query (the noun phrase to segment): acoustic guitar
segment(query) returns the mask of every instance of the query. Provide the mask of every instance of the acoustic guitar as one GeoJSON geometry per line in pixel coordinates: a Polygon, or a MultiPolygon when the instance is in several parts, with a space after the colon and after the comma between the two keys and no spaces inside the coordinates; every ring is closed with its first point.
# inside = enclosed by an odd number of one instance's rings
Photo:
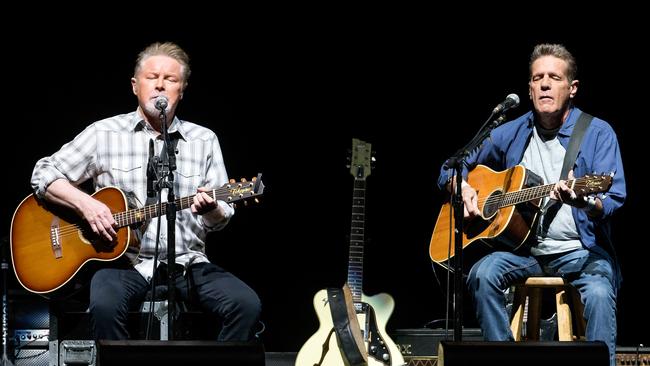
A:
{"type": "MultiPolygon", "coordinates": [[[[93,197],[109,207],[118,226],[117,239],[112,242],[96,238],[85,221],[74,213],[56,206],[46,206],[32,194],[25,198],[16,209],[11,223],[11,256],[16,277],[22,286],[29,291],[41,294],[49,293],[62,287],[89,261],[111,261],[123,256],[133,238],[129,226],[166,214],[167,202],[149,205],[136,209],[127,209],[127,198],[120,189],[113,187],[106,187],[94,193],[93,197]]],[[[260,174],[249,182],[244,179],[237,183],[233,180],[219,188],[206,192],[212,199],[233,203],[244,200],[255,199],[263,193],[264,187],[260,174]]],[[[194,195],[174,200],[176,210],[182,210],[190,207],[193,202],[194,195]]]]}
{"type": "MultiPolygon", "coordinates": [[[[534,239],[533,230],[536,225],[542,199],[549,196],[556,183],[539,185],[541,179],[520,165],[498,172],[483,165],[477,165],[468,175],[467,182],[477,190],[480,215],[468,221],[464,221],[463,230],[463,250],[470,244],[479,240],[491,247],[497,246],[503,249],[515,251],[525,245],[531,244],[534,239]]],[[[441,207],[430,242],[429,253],[432,261],[442,264],[455,255],[452,235],[455,224],[451,205],[448,201],[441,207]]],[[[607,191],[612,183],[612,175],[588,175],[583,177],[566,181],[568,185],[580,196],[607,191]]]]}

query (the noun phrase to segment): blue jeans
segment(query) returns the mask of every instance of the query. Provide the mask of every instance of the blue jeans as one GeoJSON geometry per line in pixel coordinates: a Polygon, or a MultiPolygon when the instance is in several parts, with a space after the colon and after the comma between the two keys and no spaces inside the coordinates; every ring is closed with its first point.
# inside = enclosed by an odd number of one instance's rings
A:
{"type": "Polygon", "coordinates": [[[510,317],[506,310],[506,297],[504,291],[510,287],[513,283],[531,276],[542,276],[547,275],[560,276],[568,280],[578,290],[584,306],[584,317],[587,323],[586,338],[590,341],[604,341],[609,349],[611,365],[615,365],[615,354],[617,327],[616,318],[616,294],[613,276],[613,268],[609,259],[586,249],[581,249],[561,254],[535,257],[518,255],[510,252],[494,252],[482,258],[471,268],[467,281],[470,293],[473,297],[477,318],[482,329],[485,340],[494,341],[514,340],[510,327],[510,317]]]}

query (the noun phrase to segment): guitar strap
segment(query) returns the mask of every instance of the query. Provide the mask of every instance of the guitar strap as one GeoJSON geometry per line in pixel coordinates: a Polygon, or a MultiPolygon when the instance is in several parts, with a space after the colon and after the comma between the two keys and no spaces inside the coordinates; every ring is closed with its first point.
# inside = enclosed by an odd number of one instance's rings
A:
{"type": "MultiPolygon", "coordinates": [[[[574,127],[567,147],[560,176],[560,180],[567,180],[569,172],[575,163],[580,147],[582,140],[587,129],[593,118],[590,114],[583,112],[582,111],[574,127]]],[[[548,201],[542,210],[542,212],[546,212],[551,206],[558,202],[549,199],[548,201]]],[[[551,224],[549,220],[547,224],[551,224]]]]}
{"type": "Polygon", "coordinates": [[[584,135],[593,118],[594,117],[582,111],[574,127],[566,152],[560,177],[560,180],[565,180],[568,178],[568,174],[571,168],[574,164],[584,135]]]}
{"type": "Polygon", "coordinates": [[[367,365],[367,353],[364,349],[364,344],[349,288],[346,283],[342,288],[328,288],[327,291],[334,328],[342,354],[345,358],[350,366],[354,366],[367,365]]]}

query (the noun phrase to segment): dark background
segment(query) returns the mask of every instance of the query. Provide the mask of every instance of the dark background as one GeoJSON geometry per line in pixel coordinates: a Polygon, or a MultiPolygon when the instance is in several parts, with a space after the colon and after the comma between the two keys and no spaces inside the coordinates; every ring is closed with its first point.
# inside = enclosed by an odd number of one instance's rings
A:
{"type": "MultiPolygon", "coordinates": [[[[8,235],[14,209],[30,192],[29,179],[36,160],[57,150],[93,121],[134,110],[137,104],[129,83],[137,53],[152,41],[177,41],[190,54],[193,74],[177,115],[213,129],[219,137],[230,177],[251,177],[262,171],[266,190],[261,204],[239,209],[227,229],[212,236],[208,251],[212,260],[239,276],[256,290],[263,301],[264,343],[268,351],[297,351],[318,326],[311,299],[319,289],[342,285],[346,279],[353,177],[345,163],[353,136],[371,142],[378,162],[367,182],[366,239],[364,293],[372,295],[383,291],[392,295],[397,305],[388,325],[388,329],[416,328],[445,317],[444,272],[431,264],[428,255],[429,240],[443,196],[434,185],[442,162],[471,138],[495,106],[511,92],[520,95],[523,104],[508,114],[514,118],[531,108],[527,96],[528,56],[538,42],[563,42],[578,60],[580,86],[576,103],[581,109],[610,122],[619,137],[628,185],[628,201],[615,217],[613,230],[625,280],[619,301],[619,345],[649,344],[647,308],[642,298],[647,295],[647,271],[641,270],[650,251],[643,232],[645,198],[642,183],[648,131],[646,111],[647,61],[642,25],[628,9],[623,17],[613,12],[603,19],[569,17],[546,10],[527,13],[520,23],[486,17],[480,22],[429,9],[258,9],[234,12],[197,10],[188,15],[169,9],[161,13],[125,12],[108,20],[101,20],[103,10],[93,10],[85,17],[31,16],[5,30],[5,91],[5,203],[0,211],[3,236],[8,235]]],[[[469,299],[465,300],[466,326],[476,326],[469,299]]]]}

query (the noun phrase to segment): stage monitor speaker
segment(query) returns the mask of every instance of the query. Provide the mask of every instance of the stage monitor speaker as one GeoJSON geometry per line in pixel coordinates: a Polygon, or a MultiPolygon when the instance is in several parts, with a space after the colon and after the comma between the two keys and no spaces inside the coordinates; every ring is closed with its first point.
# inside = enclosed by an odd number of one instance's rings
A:
{"type": "Polygon", "coordinates": [[[97,344],[97,366],[151,365],[161,366],[194,365],[245,366],[264,366],[265,360],[264,348],[261,343],[201,341],[173,341],[129,340],[125,341],[99,340],[97,344]]]}
{"type": "Polygon", "coordinates": [[[297,356],[297,352],[266,352],[265,357],[265,366],[294,366],[297,356]]]}
{"type": "Polygon", "coordinates": [[[536,366],[565,366],[585,365],[596,366],[609,366],[609,355],[607,347],[603,342],[489,342],[457,342],[441,341],[438,353],[438,366],[476,365],[488,365],[511,366],[517,365],[536,366]]]}

